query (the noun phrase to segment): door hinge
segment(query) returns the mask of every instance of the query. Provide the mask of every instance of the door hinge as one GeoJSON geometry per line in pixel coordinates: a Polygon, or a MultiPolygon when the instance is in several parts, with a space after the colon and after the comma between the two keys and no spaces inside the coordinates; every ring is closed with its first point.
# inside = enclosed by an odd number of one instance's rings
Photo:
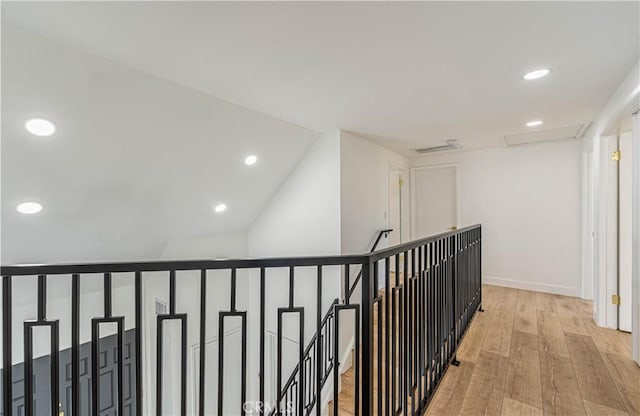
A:
{"type": "Polygon", "coordinates": [[[612,304],[616,305],[620,305],[620,296],[616,294],[615,294],[613,295],[612,296],[612,304]]]}
{"type": "Polygon", "coordinates": [[[615,161],[620,161],[621,157],[621,151],[619,150],[612,152],[612,160],[615,161]]]}

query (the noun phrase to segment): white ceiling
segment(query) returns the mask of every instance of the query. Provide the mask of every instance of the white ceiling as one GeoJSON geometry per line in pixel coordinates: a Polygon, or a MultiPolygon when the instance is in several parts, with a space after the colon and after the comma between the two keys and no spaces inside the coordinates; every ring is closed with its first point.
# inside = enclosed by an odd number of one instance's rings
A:
{"type": "Polygon", "coordinates": [[[639,2],[606,2],[239,2],[3,2],[3,18],[135,68],[310,129],[324,131],[339,128],[363,134],[409,156],[409,148],[441,144],[447,139],[457,139],[466,149],[501,145],[504,134],[522,132],[526,121],[542,118],[548,128],[583,123],[593,119],[639,56],[639,2]],[[541,67],[551,67],[552,75],[536,82],[525,82],[520,78],[525,72],[541,67]]]}
{"type": "Polygon", "coordinates": [[[245,231],[318,134],[313,132],[212,97],[205,94],[57,43],[2,22],[2,263],[99,261],[160,258],[169,241],[216,233],[245,231]],[[33,137],[23,128],[24,120],[33,115],[47,117],[58,123],[59,131],[52,137],[33,137]],[[31,216],[20,215],[15,208],[18,203],[29,200],[41,202],[45,207],[41,213],[31,216]],[[259,156],[258,164],[246,167],[243,159],[252,152],[259,156]],[[220,215],[213,214],[213,206],[219,202],[227,203],[228,211],[220,215]]]}
{"type": "Polygon", "coordinates": [[[170,240],[246,229],[319,132],[341,128],[361,134],[409,156],[411,149],[457,139],[466,149],[500,145],[504,134],[522,132],[525,121],[541,118],[547,127],[579,124],[593,119],[639,56],[638,2],[452,2],[280,2],[2,2],[2,263],[107,260],[159,257],[170,240]],[[26,116],[45,115],[59,123],[59,132],[52,138],[36,138],[23,131],[26,116]],[[20,216],[14,206],[25,200],[39,200],[46,208],[36,216],[20,216]],[[550,67],[553,74],[537,82],[523,82],[521,74],[539,67],[550,67]],[[259,164],[249,169],[241,162],[248,153],[259,154],[259,164]],[[229,212],[217,216],[210,211],[217,202],[227,202],[229,212]]]}

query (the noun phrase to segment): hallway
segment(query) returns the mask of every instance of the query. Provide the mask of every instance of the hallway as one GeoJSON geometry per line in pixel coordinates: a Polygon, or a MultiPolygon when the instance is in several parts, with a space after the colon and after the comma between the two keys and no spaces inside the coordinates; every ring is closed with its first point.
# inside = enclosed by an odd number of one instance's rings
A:
{"type": "Polygon", "coordinates": [[[597,327],[593,320],[591,302],[569,297],[484,285],[483,290],[483,305],[486,312],[477,314],[459,350],[460,367],[451,366],[428,409],[427,415],[585,415],[640,415],[640,369],[631,359],[631,334],[597,327]]]}

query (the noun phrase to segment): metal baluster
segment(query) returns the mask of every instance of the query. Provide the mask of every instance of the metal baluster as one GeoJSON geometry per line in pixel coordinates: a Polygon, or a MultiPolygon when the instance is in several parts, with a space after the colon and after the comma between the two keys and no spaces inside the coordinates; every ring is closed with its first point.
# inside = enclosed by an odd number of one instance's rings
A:
{"type": "Polygon", "coordinates": [[[13,400],[12,393],[12,317],[12,276],[2,276],[3,288],[3,301],[2,314],[3,320],[2,324],[3,334],[3,415],[10,416],[13,414],[12,409],[13,400]]]}
{"type": "MultiPolygon", "coordinates": [[[[317,347],[315,352],[316,360],[315,388],[316,396],[316,415],[321,416],[321,390],[322,376],[321,372],[322,368],[322,350],[320,347],[320,337],[316,336],[316,343],[317,347]]],[[[318,266],[316,276],[316,290],[317,294],[316,315],[316,334],[320,335],[322,324],[322,266],[318,266]]],[[[338,375],[339,371],[337,361],[336,357],[336,363],[333,370],[335,375],[338,375]]],[[[337,403],[337,395],[334,395],[334,399],[337,403]]],[[[337,315],[335,327],[337,331],[337,315]]],[[[348,281],[345,287],[348,290],[348,281]]],[[[344,295],[348,297],[348,291],[344,295]]],[[[338,358],[338,353],[334,355],[338,358]]]]}
{"type": "Polygon", "coordinates": [[[373,267],[373,263],[370,261],[362,265],[362,306],[363,310],[362,315],[362,355],[363,359],[362,372],[362,414],[368,416],[373,414],[372,393],[373,389],[373,313],[374,283],[371,274],[371,270],[373,267]]]}
{"type": "Polygon", "coordinates": [[[142,322],[142,279],[141,272],[136,272],[134,277],[135,281],[135,334],[136,376],[136,384],[135,388],[136,394],[136,416],[143,416],[143,392],[142,357],[142,333],[143,329],[142,322]]]}
{"type": "Polygon", "coordinates": [[[259,364],[260,368],[259,373],[259,398],[260,414],[264,415],[265,399],[265,268],[261,266],[260,271],[260,326],[259,343],[260,353],[259,364]]]}
{"type": "MultiPolygon", "coordinates": [[[[384,414],[388,416],[389,415],[390,401],[390,372],[391,368],[390,351],[391,336],[390,331],[390,319],[392,319],[390,312],[391,295],[390,280],[390,263],[389,258],[385,258],[385,291],[383,299],[384,299],[385,317],[384,323],[385,327],[385,344],[384,348],[386,364],[385,375],[385,406],[384,414]]],[[[379,364],[379,371],[382,372],[383,366],[379,364]]],[[[380,321],[378,326],[381,326],[380,321]]]]}
{"type": "Polygon", "coordinates": [[[199,416],[204,416],[205,412],[205,372],[206,350],[206,290],[207,286],[206,284],[207,270],[201,270],[200,283],[200,317],[199,350],[199,416]]]}

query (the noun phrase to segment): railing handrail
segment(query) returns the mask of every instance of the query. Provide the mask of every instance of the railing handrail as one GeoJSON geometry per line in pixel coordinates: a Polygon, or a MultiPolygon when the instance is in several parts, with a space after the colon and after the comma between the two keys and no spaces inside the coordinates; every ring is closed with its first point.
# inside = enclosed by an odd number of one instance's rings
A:
{"type": "Polygon", "coordinates": [[[7,276],[60,275],[73,274],[96,273],[154,272],[171,270],[178,271],[191,270],[240,269],[284,267],[324,266],[354,264],[362,264],[396,254],[457,233],[478,227],[479,223],[456,230],[449,231],[422,239],[404,243],[369,253],[354,255],[315,256],[301,257],[286,257],[213,260],[209,259],[189,260],[138,261],[134,262],[90,263],[80,263],[5,265],[0,267],[0,275],[7,276]]]}
{"type": "Polygon", "coordinates": [[[285,257],[213,260],[208,259],[194,260],[172,260],[100,263],[75,263],[8,265],[0,266],[0,275],[5,276],[61,275],[74,274],[103,273],[151,272],[168,271],[235,269],[250,269],[286,267],[324,266],[352,264],[363,264],[368,261],[368,254],[352,255],[315,256],[303,257],[285,257]]]}
{"type": "Polygon", "coordinates": [[[462,233],[474,229],[479,228],[482,224],[475,224],[469,226],[433,235],[420,239],[400,244],[373,252],[366,256],[372,262],[391,256],[419,247],[437,240],[440,240],[449,236],[462,233]]]}

